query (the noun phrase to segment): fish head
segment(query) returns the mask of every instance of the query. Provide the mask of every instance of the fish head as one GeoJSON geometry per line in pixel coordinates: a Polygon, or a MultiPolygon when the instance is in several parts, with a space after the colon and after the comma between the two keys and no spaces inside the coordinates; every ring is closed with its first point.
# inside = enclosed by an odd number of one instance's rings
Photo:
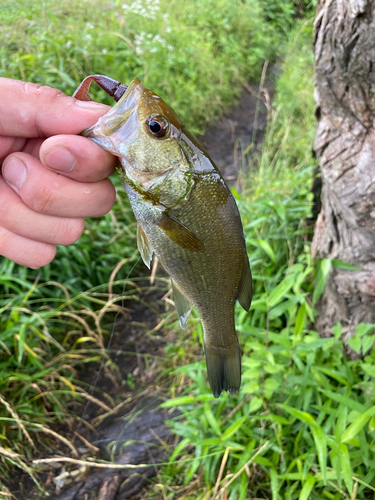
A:
{"type": "Polygon", "coordinates": [[[183,128],[181,123],[170,106],[157,95],[144,87],[139,78],[135,78],[129,85],[121,99],[93,126],[85,130],[82,134],[92,140],[104,149],[119,157],[124,181],[144,197],[145,201],[168,207],[174,206],[188,194],[192,183],[192,167],[181,143],[181,137],[183,128]]]}

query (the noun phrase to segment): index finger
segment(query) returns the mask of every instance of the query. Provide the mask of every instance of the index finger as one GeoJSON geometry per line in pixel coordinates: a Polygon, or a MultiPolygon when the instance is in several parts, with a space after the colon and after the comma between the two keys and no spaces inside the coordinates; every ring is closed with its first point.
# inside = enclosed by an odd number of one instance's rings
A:
{"type": "Polygon", "coordinates": [[[77,134],[86,128],[94,124],[110,107],[93,101],[80,101],[63,93],[57,89],[26,82],[4,78],[0,78],[0,105],[1,109],[0,128],[0,135],[18,137],[47,137],[58,134],[77,134]]]}

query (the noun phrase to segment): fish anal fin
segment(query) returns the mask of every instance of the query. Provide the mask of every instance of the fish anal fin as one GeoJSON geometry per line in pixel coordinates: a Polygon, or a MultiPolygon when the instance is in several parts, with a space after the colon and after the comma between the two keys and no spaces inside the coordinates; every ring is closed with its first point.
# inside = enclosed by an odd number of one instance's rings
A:
{"type": "Polygon", "coordinates": [[[137,243],[138,249],[144,262],[146,266],[150,269],[150,266],[153,254],[153,251],[151,247],[148,239],[142,227],[138,223],[137,228],[137,243]]]}
{"type": "Polygon", "coordinates": [[[161,218],[157,224],[170,239],[175,243],[181,247],[191,251],[196,252],[203,250],[203,245],[199,239],[187,228],[182,224],[168,215],[164,213],[161,218]]]}
{"type": "Polygon", "coordinates": [[[246,251],[244,251],[244,261],[238,298],[239,302],[243,308],[247,311],[249,311],[251,303],[252,297],[252,279],[249,261],[246,251]]]}
{"type": "Polygon", "coordinates": [[[176,284],[172,281],[172,285],[173,297],[177,314],[178,315],[181,328],[184,329],[187,327],[187,321],[192,307],[189,300],[186,297],[180,290],[176,284]]]}
{"type": "Polygon", "coordinates": [[[205,345],[205,349],[207,368],[208,377],[211,389],[215,398],[218,398],[223,390],[226,390],[231,395],[236,394],[240,387],[241,381],[241,356],[238,341],[231,346],[225,347],[218,347],[205,345]]]}

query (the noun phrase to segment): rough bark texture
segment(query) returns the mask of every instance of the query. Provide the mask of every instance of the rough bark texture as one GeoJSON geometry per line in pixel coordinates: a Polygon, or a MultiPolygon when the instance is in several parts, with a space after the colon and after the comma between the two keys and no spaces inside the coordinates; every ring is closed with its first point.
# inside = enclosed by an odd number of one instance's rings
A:
{"type": "Polygon", "coordinates": [[[315,23],[315,38],[314,43],[316,67],[315,73],[317,130],[314,148],[320,163],[322,178],[322,208],[316,223],[312,250],[313,254],[340,260],[359,266],[361,271],[348,271],[334,267],[319,305],[321,314],[318,321],[318,329],[322,335],[331,335],[331,327],[340,320],[348,336],[352,334],[356,325],[361,322],[375,323],[375,132],[374,128],[375,108],[375,0],[320,0],[315,23]]]}

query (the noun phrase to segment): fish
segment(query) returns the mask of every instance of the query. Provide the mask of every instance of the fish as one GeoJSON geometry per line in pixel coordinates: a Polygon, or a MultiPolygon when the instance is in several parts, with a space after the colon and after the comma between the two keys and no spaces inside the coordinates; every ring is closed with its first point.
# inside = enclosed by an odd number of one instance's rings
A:
{"type": "MultiPolygon", "coordinates": [[[[204,346],[209,384],[216,399],[225,389],[230,395],[238,392],[241,382],[241,354],[235,326],[234,308],[237,300],[245,310],[249,312],[252,296],[252,279],[240,214],[234,198],[220,172],[206,151],[188,131],[168,104],[152,91],[144,87],[140,79],[136,77],[128,86],[116,87],[120,89],[117,103],[91,127],[83,131],[83,135],[119,158],[124,185],[137,221],[137,245],[145,265],[149,268],[154,254],[171,278],[174,302],[181,328],[186,328],[190,311],[194,306],[200,317],[204,335],[204,346]]],[[[85,100],[90,100],[87,89],[78,96],[85,100]]]]}

